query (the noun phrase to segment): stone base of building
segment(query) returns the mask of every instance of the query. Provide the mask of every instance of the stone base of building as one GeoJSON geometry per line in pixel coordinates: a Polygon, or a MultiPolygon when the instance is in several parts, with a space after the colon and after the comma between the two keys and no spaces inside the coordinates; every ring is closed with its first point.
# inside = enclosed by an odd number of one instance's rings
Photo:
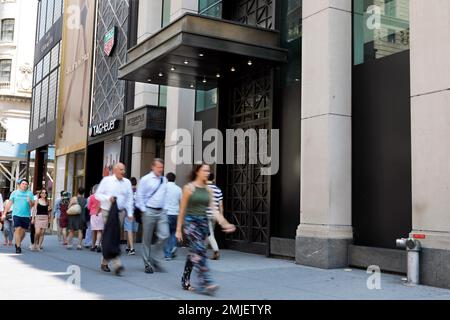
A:
{"type": "Polygon", "coordinates": [[[348,249],[353,240],[349,239],[341,239],[319,238],[301,236],[297,236],[296,241],[296,255],[295,259],[297,264],[325,269],[332,269],[348,267],[348,249]]]}
{"type": "Polygon", "coordinates": [[[450,289],[450,250],[441,249],[423,248],[420,254],[420,284],[430,286],[443,288],[450,289]]]}

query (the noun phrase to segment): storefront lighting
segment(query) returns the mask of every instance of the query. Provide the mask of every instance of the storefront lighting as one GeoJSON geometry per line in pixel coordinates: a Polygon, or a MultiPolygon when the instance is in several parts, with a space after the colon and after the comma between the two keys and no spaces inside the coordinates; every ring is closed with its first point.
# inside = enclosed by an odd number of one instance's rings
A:
{"type": "Polygon", "coordinates": [[[194,88],[195,87],[193,83],[192,85],[191,83],[190,88],[194,88]]]}

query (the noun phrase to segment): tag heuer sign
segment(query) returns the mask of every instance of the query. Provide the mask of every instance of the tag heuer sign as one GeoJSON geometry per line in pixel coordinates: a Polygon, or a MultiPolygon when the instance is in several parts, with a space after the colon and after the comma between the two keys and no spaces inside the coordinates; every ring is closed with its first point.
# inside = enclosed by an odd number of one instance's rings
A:
{"type": "Polygon", "coordinates": [[[108,31],[104,37],[104,52],[107,56],[111,56],[112,53],[114,49],[116,42],[116,27],[113,27],[112,29],[108,31]]]}

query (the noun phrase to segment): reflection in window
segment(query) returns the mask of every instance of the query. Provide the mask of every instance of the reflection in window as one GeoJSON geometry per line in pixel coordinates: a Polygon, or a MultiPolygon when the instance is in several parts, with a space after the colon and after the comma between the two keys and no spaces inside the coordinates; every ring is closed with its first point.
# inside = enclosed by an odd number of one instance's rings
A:
{"type": "Polygon", "coordinates": [[[287,0],[282,2],[282,28],[281,32],[282,38],[282,47],[288,49],[289,53],[289,59],[288,64],[282,66],[282,71],[284,84],[292,84],[299,83],[301,78],[301,48],[302,26],[302,0],[287,0]]]}
{"type": "Polygon", "coordinates": [[[167,107],[167,97],[168,87],[166,86],[160,85],[159,88],[159,99],[158,106],[161,107],[167,107]]]}
{"type": "Polygon", "coordinates": [[[409,17],[409,0],[354,0],[354,60],[355,65],[361,64],[368,61],[384,58],[390,55],[409,50],[409,32],[410,28],[409,17]]]}
{"type": "Polygon", "coordinates": [[[218,18],[222,18],[222,0],[200,0],[199,3],[199,14],[202,15],[214,17],[218,18]]]}
{"type": "Polygon", "coordinates": [[[162,23],[161,27],[163,28],[170,24],[171,12],[171,0],[163,0],[163,8],[162,19],[162,23]]]}
{"type": "Polygon", "coordinates": [[[208,110],[217,107],[218,101],[218,92],[217,88],[208,91],[198,90],[196,92],[196,112],[200,112],[208,110]]]}

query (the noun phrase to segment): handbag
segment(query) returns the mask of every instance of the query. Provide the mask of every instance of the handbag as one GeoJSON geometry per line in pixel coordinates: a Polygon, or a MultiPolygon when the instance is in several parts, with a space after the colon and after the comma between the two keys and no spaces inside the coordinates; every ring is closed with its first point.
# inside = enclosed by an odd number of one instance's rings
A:
{"type": "MultiPolygon", "coordinates": [[[[135,206],[134,209],[134,213],[133,213],[135,221],[140,224],[142,223],[142,210],[139,208],[135,206]]],[[[161,177],[160,182],[160,183],[154,192],[150,195],[149,199],[151,199],[156,193],[159,189],[163,183],[163,177],[161,177]]]]}
{"type": "Polygon", "coordinates": [[[82,209],[80,205],[79,204],[75,204],[73,205],[67,210],[67,214],[70,216],[80,215],[82,211],[82,209]]]}

